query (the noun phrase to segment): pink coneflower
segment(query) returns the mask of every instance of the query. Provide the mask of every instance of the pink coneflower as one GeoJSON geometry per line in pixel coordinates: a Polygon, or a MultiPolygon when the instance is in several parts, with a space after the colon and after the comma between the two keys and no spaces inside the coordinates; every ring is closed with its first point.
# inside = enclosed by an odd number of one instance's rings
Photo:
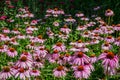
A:
{"type": "Polygon", "coordinates": [[[11,77],[12,77],[12,76],[14,73],[10,67],[9,66],[5,66],[1,72],[0,73],[0,80],[5,80],[11,77]]]}
{"type": "Polygon", "coordinates": [[[25,35],[21,34],[16,36],[18,37],[16,38],[21,39],[25,39],[27,37],[25,35]]]}
{"type": "Polygon", "coordinates": [[[90,32],[87,31],[81,34],[82,37],[87,37],[87,39],[90,35],[90,32]]]}
{"type": "Polygon", "coordinates": [[[4,16],[0,16],[0,20],[4,20],[8,17],[6,16],[2,15],[4,16]]]}
{"type": "MultiPolygon", "coordinates": [[[[102,53],[98,58],[98,60],[103,60],[102,64],[105,70],[105,71],[110,72],[117,68],[118,68],[119,64],[119,60],[117,55],[116,55],[112,52],[107,52],[109,51],[102,53]],[[109,68],[109,69],[108,70],[108,68],[109,68]]],[[[110,73],[105,73],[108,74],[110,73]]]]}
{"type": "Polygon", "coordinates": [[[29,71],[30,72],[29,70],[25,70],[24,68],[20,68],[16,71],[15,78],[20,77],[20,79],[26,80],[25,79],[30,77],[29,71]]]}
{"type": "Polygon", "coordinates": [[[41,57],[44,58],[48,52],[46,51],[48,50],[44,50],[46,49],[39,47],[41,48],[37,48],[35,52],[37,54],[41,57]]]}
{"type": "Polygon", "coordinates": [[[68,62],[68,64],[71,60],[72,56],[68,53],[66,53],[63,58],[63,59],[65,63],[68,62]]]}
{"type": "Polygon", "coordinates": [[[62,77],[66,76],[66,73],[67,69],[63,66],[59,66],[53,70],[53,75],[56,77],[62,77]]]}
{"type": "Polygon", "coordinates": [[[82,31],[86,30],[88,28],[85,26],[79,26],[78,25],[77,30],[82,31]]]}
{"type": "Polygon", "coordinates": [[[84,46],[85,44],[81,41],[83,40],[79,40],[75,43],[75,47],[76,46],[80,48],[84,46]]]}
{"type": "Polygon", "coordinates": [[[6,52],[7,50],[5,46],[0,46],[0,52],[6,52]]]}
{"type": "Polygon", "coordinates": [[[54,50],[51,56],[52,58],[56,60],[57,59],[60,57],[59,51],[58,50],[54,50]]]}
{"type": "Polygon", "coordinates": [[[114,44],[118,46],[120,46],[120,37],[119,37],[115,40],[114,44]]]}
{"type": "Polygon", "coordinates": [[[32,20],[30,24],[33,25],[34,25],[38,24],[37,20],[32,20]]]}
{"type": "Polygon", "coordinates": [[[10,41],[11,44],[15,45],[19,45],[19,44],[16,40],[15,38],[12,38],[10,41]]]}
{"type": "Polygon", "coordinates": [[[35,49],[36,47],[35,48],[35,44],[36,43],[32,42],[26,46],[26,48],[31,49],[35,49]]]}
{"type": "Polygon", "coordinates": [[[10,30],[8,28],[4,27],[2,30],[3,33],[10,33],[10,30]]]}
{"type": "Polygon", "coordinates": [[[90,63],[95,63],[97,60],[97,58],[95,54],[91,54],[89,59],[90,61],[90,63]]]}
{"type": "Polygon", "coordinates": [[[39,35],[39,36],[35,38],[35,41],[40,43],[44,43],[45,39],[42,38],[42,35],[39,35]]]}
{"type": "Polygon", "coordinates": [[[67,22],[76,22],[76,20],[71,17],[70,17],[66,19],[63,19],[67,22]]]}
{"type": "Polygon", "coordinates": [[[107,9],[105,13],[105,16],[113,16],[114,14],[114,13],[111,9],[107,9]]]}
{"type": "Polygon", "coordinates": [[[118,63],[118,56],[116,55],[112,52],[105,52],[101,54],[98,58],[98,60],[103,60],[103,63],[102,64],[106,66],[110,66],[112,68],[117,68],[119,64],[118,63]]]}
{"type": "Polygon", "coordinates": [[[87,79],[90,75],[91,73],[90,69],[85,66],[79,65],[81,66],[77,66],[74,71],[74,74],[75,78],[80,79],[85,79],[83,78],[87,79]]]}
{"type": "Polygon", "coordinates": [[[2,34],[1,36],[1,40],[4,41],[9,41],[10,40],[9,36],[5,35],[7,34],[2,34]]]}
{"type": "Polygon", "coordinates": [[[114,42],[114,38],[111,36],[107,36],[105,39],[105,41],[110,43],[114,42]]]}
{"type": "Polygon", "coordinates": [[[73,57],[72,59],[73,63],[73,64],[78,65],[84,65],[84,63],[89,63],[89,57],[85,54],[82,52],[76,52],[73,57]]]}
{"type": "Polygon", "coordinates": [[[118,24],[114,26],[113,29],[117,31],[120,31],[120,24],[118,24]]]}
{"type": "Polygon", "coordinates": [[[67,62],[64,61],[64,55],[61,54],[58,59],[57,62],[57,64],[62,65],[63,65],[67,62]]]}
{"type": "Polygon", "coordinates": [[[67,26],[68,25],[64,25],[63,28],[60,28],[60,31],[65,33],[68,34],[71,32],[71,28],[70,30],[67,26]]]}
{"type": "Polygon", "coordinates": [[[102,44],[102,49],[104,50],[108,50],[112,49],[112,45],[111,44],[106,42],[107,43],[102,44]]]}
{"type": "Polygon", "coordinates": [[[55,50],[62,51],[63,53],[66,49],[65,45],[63,43],[59,42],[55,44],[55,46],[54,44],[52,48],[55,50]]]}
{"type": "Polygon", "coordinates": [[[33,62],[29,57],[25,56],[21,56],[19,60],[17,61],[15,65],[22,68],[27,68],[32,67],[33,62]]]}
{"type": "Polygon", "coordinates": [[[38,70],[30,70],[30,75],[33,76],[40,76],[40,71],[38,70]]]}
{"type": "Polygon", "coordinates": [[[9,48],[6,52],[8,56],[13,57],[17,56],[18,53],[17,52],[14,48],[9,48]]]}
{"type": "Polygon", "coordinates": [[[56,20],[55,22],[53,22],[54,27],[55,26],[59,26],[59,24],[56,20]]]}
{"type": "Polygon", "coordinates": [[[29,52],[25,51],[24,50],[20,56],[25,56],[32,60],[32,56],[29,52]]]}
{"type": "Polygon", "coordinates": [[[11,33],[16,34],[20,34],[20,33],[17,28],[14,28],[11,32],[11,33]]]}
{"type": "Polygon", "coordinates": [[[51,37],[53,39],[54,38],[54,34],[51,30],[47,30],[47,32],[46,32],[50,39],[51,37]]]}
{"type": "Polygon", "coordinates": [[[100,41],[96,39],[92,39],[94,40],[91,40],[90,44],[98,44],[100,41]]]}
{"type": "Polygon", "coordinates": [[[36,56],[33,63],[33,66],[39,68],[43,68],[44,66],[44,60],[42,58],[42,60],[37,56],[36,56]]]}
{"type": "Polygon", "coordinates": [[[76,13],[75,16],[78,17],[83,17],[85,15],[83,13],[79,12],[80,13],[76,13]]]}

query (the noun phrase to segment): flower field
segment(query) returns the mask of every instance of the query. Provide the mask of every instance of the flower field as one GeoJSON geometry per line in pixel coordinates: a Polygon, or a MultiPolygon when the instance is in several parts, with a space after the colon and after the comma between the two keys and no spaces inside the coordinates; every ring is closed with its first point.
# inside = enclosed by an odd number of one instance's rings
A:
{"type": "Polygon", "coordinates": [[[97,3],[91,0],[91,4],[86,0],[74,1],[76,0],[49,0],[51,1],[43,0],[0,0],[0,58],[0,80],[120,80],[120,27],[119,8],[117,8],[120,4],[118,0],[112,4],[109,0],[104,2],[104,6],[102,1],[97,3]],[[115,6],[110,8],[107,6],[113,6],[111,5],[115,6]]]}

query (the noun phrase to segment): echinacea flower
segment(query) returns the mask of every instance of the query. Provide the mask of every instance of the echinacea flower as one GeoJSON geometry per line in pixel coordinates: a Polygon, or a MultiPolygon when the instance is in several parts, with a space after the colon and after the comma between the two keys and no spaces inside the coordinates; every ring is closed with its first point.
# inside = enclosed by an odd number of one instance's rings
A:
{"type": "Polygon", "coordinates": [[[16,71],[15,78],[19,77],[21,79],[25,80],[25,79],[30,77],[29,71],[30,73],[30,71],[23,68],[20,68],[16,71]]]}
{"type": "Polygon", "coordinates": [[[119,64],[118,61],[118,56],[116,55],[112,52],[105,52],[101,54],[98,58],[98,60],[103,60],[102,64],[106,67],[109,66],[112,68],[117,68],[119,64]]]}
{"type": "Polygon", "coordinates": [[[80,79],[85,79],[89,78],[89,77],[91,73],[90,69],[85,66],[79,65],[81,66],[77,66],[74,70],[74,74],[75,78],[80,79]]]}
{"type": "Polygon", "coordinates": [[[90,63],[95,63],[97,60],[97,58],[95,54],[91,54],[89,59],[90,61],[90,63]]]}
{"type": "Polygon", "coordinates": [[[62,77],[66,76],[66,73],[67,69],[63,66],[59,66],[53,70],[53,75],[56,77],[62,77]]]}
{"type": "Polygon", "coordinates": [[[40,76],[40,71],[35,69],[34,70],[30,70],[30,75],[33,76],[40,76]]]}
{"type": "Polygon", "coordinates": [[[111,9],[107,9],[105,12],[105,16],[113,16],[114,14],[114,13],[111,9]]]}
{"type": "Polygon", "coordinates": [[[85,54],[82,52],[75,52],[75,53],[72,59],[73,63],[73,64],[78,65],[84,65],[85,63],[89,63],[89,57],[85,54]]]}
{"type": "Polygon", "coordinates": [[[114,52],[107,52],[109,51],[102,53],[98,58],[98,60],[103,60],[102,63],[104,70],[105,74],[107,74],[111,75],[115,74],[116,71],[114,70],[119,67],[119,61],[118,56],[113,53],[114,52]]]}
{"type": "Polygon", "coordinates": [[[4,68],[3,66],[3,69],[0,73],[0,80],[5,80],[11,77],[13,77],[11,76],[15,74],[14,73],[10,67],[9,66],[5,66],[4,68]]]}
{"type": "Polygon", "coordinates": [[[54,44],[52,48],[55,50],[62,51],[63,53],[66,49],[65,45],[63,43],[59,42],[55,44],[55,46],[54,44]]]}
{"type": "Polygon", "coordinates": [[[24,56],[21,56],[19,60],[14,64],[17,66],[23,68],[28,68],[32,67],[33,62],[29,57],[22,55],[24,56]]]}
{"type": "Polygon", "coordinates": [[[14,48],[9,48],[6,52],[8,56],[13,57],[17,56],[18,53],[17,52],[14,48]]]}

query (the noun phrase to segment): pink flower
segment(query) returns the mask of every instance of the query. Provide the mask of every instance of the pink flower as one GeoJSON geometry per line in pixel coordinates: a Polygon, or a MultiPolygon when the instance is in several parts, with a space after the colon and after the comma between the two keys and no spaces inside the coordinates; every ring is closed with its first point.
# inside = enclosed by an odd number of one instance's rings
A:
{"type": "Polygon", "coordinates": [[[40,71],[38,70],[30,70],[30,75],[33,76],[40,76],[40,71]]]}
{"type": "Polygon", "coordinates": [[[98,58],[98,60],[103,60],[102,64],[106,67],[109,66],[112,68],[117,68],[119,64],[118,61],[118,56],[117,55],[113,55],[115,54],[111,52],[104,52],[106,53],[102,53],[98,58]]]}
{"type": "Polygon", "coordinates": [[[7,66],[6,65],[0,73],[0,80],[5,80],[11,77],[12,77],[12,76],[14,73],[10,67],[7,66]]]}
{"type": "Polygon", "coordinates": [[[115,13],[111,10],[109,9],[107,9],[105,13],[105,16],[113,16],[114,14],[115,13]]]}
{"type": "Polygon", "coordinates": [[[118,46],[120,46],[120,37],[119,37],[115,40],[114,44],[118,46]]]}
{"type": "Polygon", "coordinates": [[[84,65],[85,63],[89,63],[89,57],[85,54],[82,52],[76,52],[73,57],[72,59],[73,63],[73,64],[78,65],[84,65]]]}
{"type": "Polygon", "coordinates": [[[55,50],[62,51],[63,53],[66,49],[65,45],[60,42],[58,42],[58,44],[57,42],[55,46],[54,44],[52,48],[55,50]]]}
{"type": "Polygon", "coordinates": [[[13,57],[17,56],[18,52],[17,54],[17,50],[16,52],[14,48],[9,48],[6,52],[8,56],[13,57]]]}
{"type": "Polygon", "coordinates": [[[30,24],[33,25],[34,25],[38,24],[37,20],[32,20],[30,24]]]}
{"type": "Polygon", "coordinates": [[[37,48],[35,52],[37,54],[41,57],[44,58],[48,52],[46,52],[48,51],[43,48],[37,48]]]}
{"type": "Polygon", "coordinates": [[[55,26],[59,26],[59,23],[55,21],[56,22],[53,22],[54,27],[55,26]]]}
{"type": "Polygon", "coordinates": [[[53,70],[53,75],[56,77],[62,77],[66,76],[66,73],[67,69],[63,66],[59,66],[53,70]]]}
{"type": "Polygon", "coordinates": [[[105,38],[105,41],[110,43],[114,42],[114,38],[111,36],[109,36],[105,38]]]}
{"type": "Polygon", "coordinates": [[[81,66],[76,67],[74,71],[74,74],[75,78],[80,79],[86,78],[85,79],[89,78],[89,77],[91,73],[90,69],[88,67],[80,65],[81,66]]]}
{"type": "Polygon", "coordinates": [[[24,68],[20,68],[16,71],[15,78],[19,77],[19,78],[24,80],[29,77],[30,77],[29,71],[30,72],[29,70],[25,70],[24,68]]]}
{"type": "Polygon", "coordinates": [[[102,63],[104,70],[105,74],[109,74],[112,75],[116,72],[115,69],[119,67],[119,60],[117,55],[113,55],[115,54],[111,52],[105,52],[101,54],[98,58],[98,60],[103,60],[102,63]]]}
{"type": "Polygon", "coordinates": [[[70,30],[67,26],[68,25],[64,25],[63,28],[60,28],[60,31],[65,33],[68,34],[71,32],[71,28],[70,30]]]}
{"type": "Polygon", "coordinates": [[[95,54],[91,54],[89,59],[90,61],[90,63],[95,63],[97,60],[97,56],[96,58],[95,54]]]}
{"type": "Polygon", "coordinates": [[[10,33],[10,30],[9,29],[5,27],[5,28],[2,29],[2,32],[5,33],[10,33]]]}
{"type": "Polygon", "coordinates": [[[117,31],[120,31],[120,24],[118,24],[114,26],[113,29],[117,31]]]}
{"type": "Polygon", "coordinates": [[[102,44],[102,49],[104,50],[108,50],[112,49],[112,45],[106,42],[107,43],[102,44]]]}
{"type": "Polygon", "coordinates": [[[14,64],[17,66],[23,68],[28,68],[32,67],[33,62],[29,57],[25,56],[21,56],[19,60],[14,64]]]}
{"type": "Polygon", "coordinates": [[[33,66],[39,68],[43,68],[44,66],[44,60],[39,58],[40,57],[36,56],[33,63],[33,66]]]}

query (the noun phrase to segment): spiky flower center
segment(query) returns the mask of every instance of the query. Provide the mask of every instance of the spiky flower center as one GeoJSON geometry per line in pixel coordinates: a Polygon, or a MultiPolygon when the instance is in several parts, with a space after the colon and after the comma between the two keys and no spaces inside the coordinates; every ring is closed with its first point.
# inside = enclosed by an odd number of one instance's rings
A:
{"type": "Polygon", "coordinates": [[[77,56],[80,58],[83,57],[83,52],[79,52],[77,56]]]}
{"type": "Polygon", "coordinates": [[[63,43],[59,42],[55,44],[58,46],[62,46],[62,44],[63,43]]]}
{"type": "Polygon", "coordinates": [[[111,39],[112,39],[112,36],[109,36],[106,38],[111,39]]]}
{"type": "Polygon", "coordinates": [[[13,48],[9,48],[10,52],[14,52],[16,50],[13,48]]]}
{"type": "Polygon", "coordinates": [[[58,53],[59,51],[58,50],[54,50],[53,53],[58,53]]]}
{"type": "Polygon", "coordinates": [[[78,66],[77,70],[79,71],[83,71],[84,69],[84,67],[82,66],[78,66]]]}
{"type": "Polygon", "coordinates": [[[42,39],[42,35],[39,35],[38,38],[41,39],[42,39]]]}
{"type": "Polygon", "coordinates": [[[109,43],[105,43],[104,46],[109,46],[109,43]]]}
{"type": "Polygon", "coordinates": [[[112,11],[109,9],[108,8],[106,12],[109,13],[112,11]]]}
{"type": "Polygon", "coordinates": [[[58,66],[57,69],[59,71],[64,70],[64,67],[62,66],[58,66]]]}
{"type": "Polygon", "coordinates": [[[27,61],[27,57],[26,56],[22,56],[20,59],[20,61],[24,62],[27,61]]]}
{"type": "Polygon", "coordinates": [[[82,43],[82,40],[79,40],[76,42],[81,43],[82,43]]]}
{"type": "Polygon", "coordinates": [[[44,48],[40,48],[40,50],[44,50],[44,48]]]}
{"type": "Polygon", "coordinates": [[[24,73],[25,69],[24,71],[24,68],[20,68],[19,71],[20,73],[24,73]]]}
{"type": "Polygon", "coordinates": [[[112,59],[113,59],[115,55],[114,56],[113,52],[108,52],[107,54],[107,58],[112,59]]]}
{"type": "Polygon", "coordinates": [[[10,67],[6,66],[3,68],[4,72],[9,72],[10,71],[10,67]]]}
{"type": "Polygon", "coordinates": [[[68,57],[71,55],[67,53],[66,52],[65,56],[68,57]]]}
{"type": "Polygon", "coordinates": [[[2,46],[0,46],[0,49],[4,49],[4,47],[2,46]]]}
{"type": "Polygon", "coordinates": [[[37,73],[37,70],[32,70],[33,73],[37,73]]]}

